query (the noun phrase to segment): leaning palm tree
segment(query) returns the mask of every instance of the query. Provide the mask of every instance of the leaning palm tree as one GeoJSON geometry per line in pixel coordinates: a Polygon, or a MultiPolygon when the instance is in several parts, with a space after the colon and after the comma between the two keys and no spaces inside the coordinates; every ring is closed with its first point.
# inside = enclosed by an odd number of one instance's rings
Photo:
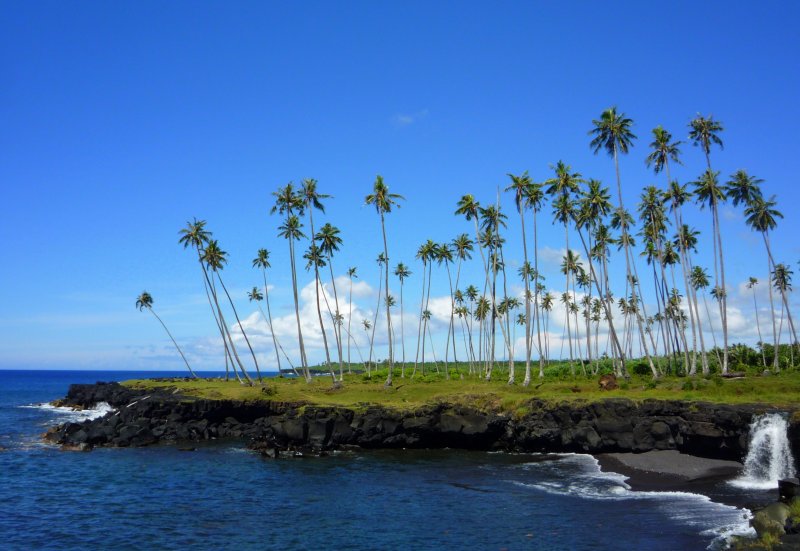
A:
{"type": "Polygon", "coordinates": [[[301,363],[304,377],[307,382],[311,382],[311,376],[309,371],[300,322],[295,253],[294,243],[305,236],[301,230],[302,224],[299,219],[298,214],[302,215],[304,208],[304,203],[298,194],[294,190],[292,182],[272,193],[276,199],[276,203],[271,210],[273,214],[277,212],[286,216],[284,223],[278,228],[280,236],[287,239],[289,245],[291,276],[296,320],[301,363]]]}
{"type": "MultiPolygon", "coordinates": [[[[530,185],[526,186],[524,191],[525,197],[525,206],[533,211],[533,230],[534,260],[532,272],[529,273],[534,284],[534,291],[532,299],[534,310],[534,321],[536,326],[537,336],[537,348],[539,355],[539,376],[541,379],[544,375],[544,360],[541,331],[541,324],[539,308],[539,280],[542,276],[539,274],[538,257],[538,240],[537,213],[543,208],[545,196],[543,188],[544,184],[531,181],[530,185]]],[[[524,386],[527,386],[524,381],[524,386]]]]}
{"type": "Polygon", "coordinates": [[[253,268],[261,268],[264,282],[264,295],[268,314],[267,319],[275,350],[278,370],[281,377],[283,376],[280,359],[279,349],[277,339],[273,327],[268,290],[268,285],[266,275],[266,269],[272,266],[269,261],[270,252],[264,248],[260,248],[257,253],[257,257],[252,262],[253,268]]]}
{"type": "MultiPolygon", "coordinates": [[[[318,316],[325,354],[326,360],[326,366],[328,367],[334,386],[338,386],[332,366],[329,351],[327,336],[323,322],[321,313],[319,297],[320,282],[318,278],[315,279],[315,292],[318,316]]],[[[326,265],[325,257],[316,243],[312,243],[302,257],[307,261],[305,270],[309,270],[314,266],[316,273],[322,267],[326,265]]]]}
{"type": "Polygon", "coordinates": [[[719,211],[719,204],[725,200],[725,190],[718,182],[718,173],[707,169],[697,181],[692,183],[697,202],[703,207],[708,204],[712,213],[712,239],[714,254],[715,287],[720,289],[719,309],[722,326],[723,338],[722,373],[728,373],[728,340],[727,317],[727,303],[724,264],[724,258],[721,237],[719,211]]]}
{"type": "MultiPolygon", "coordinates": [[[[341,324],[335,322],[340,315],[338,296],[334,274],[332,258],[334,253],[338,251],[343,241],[339,236],[340,230],[327,222],[314,237],[319,243],[320,251],[325,255],[330,273],[331,282],[334,293],[335,313],[330,313],[330,305],[328,305],[329,312],[334,320],[334,332],[336,340],[339,363],[340,380],[343,380],[343,352],[341,330],[341,324]]],[[[327,305],[328,299],[323,291],[323,295],[327,305]]]]}
{"type": "MultiPolygon", "coordinates": [[[[259,382],[263,382],[261,376],[256,357],[253,349],[245,332],[232,299],[221,277],[220,273],[227,261],[227,253],[219,247],[217,240],[209,240],[204,249],[202,259],[207,268],[216,278],[224,292],[234,313],[237,323],[240,332],[244,338],[253,358],[258,375],[259,382]]],[[[243,365],[239,362],[241,371],[248,383],[252,384],[252,381],[243,365]]],[[[226,326],[226,331],[230,345],[235,355],[235,347],[233,339],[229,331],[226,326]]]]}
{"type": "MultiPolygon", "coordinates": [[[[776,204],[774,195],[769,200],[759,197],[751,201],[745,210],[746,222],[749,227],[753,230],[761,233],[767,253],[768,261],[768,273],[772,273],[774,264],[770,243],[769,233],[777,227],[777,219],[784,216],[775,208],[776,204]]],[[[773,333],[774,350],[773,367],[778,370],[778,334],[776,326],[774,301],[772,292],[773,286],[768,285],[773,333]]]]}
{"type": "Polygon", "coordinates": [[[153,300],[151,295],[147,291],[143,291],[137,298],[135,305],[141,312],[145,308],[153,314],[160,323],[172,341],[186,365],[187,368],[193,378],[197,378],[183,352],[163,321],[152,308],[153,300]]]}
{"type": "Polygon", "coordinates": [[[392,386],[393,362],[393,352],[391,338],[391,315],[388,301],[389,291],[388,280],[388,266],[389,258],[385,227],[385,214],[391,212],[393,205],[399,208],[398,199],[404,199],[401,195],[390,193],[387,185],[385,184],[381,175],[377,175],[376,179],[373,186],[373,192],[365,197],[365,203],[374,205],[380,217],[384,248],[384,256],[387,264],[385,272],[385,286],[386,306],[387,330],[389,338],[388,353],[389,366],[388,375],[385,386],[392,386]]]}
{"type": "MultiPolygon", "coordinates": [[[[618,113],[615,107],[611,107],[602,112],[600,119],[593,120],[593,127],[588,134],[594,137],[589,144],[595,154],[603,150],[614,159],[618,196],[619,213],[625,212],[621,183],[619,164],[619,155],[628,153],[636,137],[630,130],[634,122],[623,113],[618,113]]],[[[647,316],[640,290],[637,286],[638,279],[631,251],[627,224],[621,224],[624,253],[626,260],[626,275],[636,299],[642,308],[642,316],[635,310],[636,318],[640,334],[644,333],[642,318],[647,316]]],[[[647,344],[643,338],[643,350],[647,358],[653,377],[657,378],[659,374],[650,354],[647,344]]]]}
{"type": "Polygon", "coordinates": [[[405,351],[404,328],[404,317],[403,292],[404,280],[412,274],[406,265],[401,262],[397,264],[394,273],[398,278],[400,282],[400,312],[401,334],[402,361],[401,366],[401,378],[405,378],[405,364],[406,360],[405,351]]]}
{"type": "MultiPolygon", "coordinates": [[[[317,192],[317,181],[314,179],[304,179],[299,192],[299,197],[304,207],[308,214],[310,230],[311,232],[309,237],[312,247],[315,246],[316,233],[313,218],[313,211],[316,209],[324,213],[324,207],[321,200],[331,196],[317,192]]],[[[329,365],[330,363],[330,355],[326,333],[321,312],[321,308],[319,287],[321,286],[319,271],[320,264],[316,262],[312,262],[314,269],[315,294],[317,313],[324,344],[326,357],[329,365]]]]}
{"type": "MultiPolygon", "coordinates": [[[[205,265],[202,260],[203,249],[211,237],[211,233],[205,229],[206,222],[203,220],[197,220],[195,217],[192,222],[187,222],[187,227],[179,231],[179,243],[183,245],[184,249],[191,247],[195,249],[203,277],[203,282],[204,288],[209,305],[223,344],[226,372],[225,379],[228,380],[229,374],[229,365],[233,365],[233,358],[227,340],[224,321],[219,320],[221,312],[218,313],[216,295],[215,289],[211,285],[211,281],[208,275],[205,265]]],[[[234,374],[240,381],[238,373],[234,366],[234,374]]]]}

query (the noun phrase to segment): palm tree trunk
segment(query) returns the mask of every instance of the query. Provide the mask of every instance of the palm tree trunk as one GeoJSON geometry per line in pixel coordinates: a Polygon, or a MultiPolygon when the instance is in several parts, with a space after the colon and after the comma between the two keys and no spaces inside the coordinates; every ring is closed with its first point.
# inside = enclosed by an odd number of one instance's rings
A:
{"type": "MultiPolygon", "coordinates": [[[[531,309],[529,297],[530,295],[530,283],[528,273],[523,273],[524,285],[524,298],[526,310],[525,329],[526,354],[525,373],[523,383],[523,387],[529,386],[531,378],[531,349],[532,345],[531,322],[531,309]]],[[[521,228],[523,247],[523,265],[527,269],[529,268],[525,227],[524,216],[524,206],[520,205],[520,212],[521,228]]]]}
{"type": "Polygon", "coordinates": [[[400,299],[401,319],[400,317],[401,325],[401,339],[402,355],[401,374],[401,378],[405,378],[405,364],[406,360],[405,351],[404,328],[404,313],[403,290],[403,281],[401,278],[400,283],[400,299]]]}
{"type": "Polygon", "coordinates": [[[193,378],[197,378],[183,352],[163,321],[155,312],[151,307],[147,307],[150,311],[156,318],[160,323],[172,341],[186,365],[186,366],[190,373],[193,378]]]}
{"type": "Polygon", "coordinates": [[[393,354],[392,331],[391,317],[389,299],[389,261],[388,248],[385,229],[384,215],[381,209],[381,226],[383,239],[385,260],[386,264],[385,277],[385,299],[386,305],[387,333],[389,338],[388,347],[388,376],[384,386],[392,386],[393,364],[393,354]]]}
{"type": "MultiPolygon", "coordinates": [[[[421,297],[418,321],[418,336],[414,366],[411,377],[413,378],[416,372],[420,353],[420,347],[422,335],[422,330],[425,296],[425,279],[427,264],[423,258],[422,288],[422,293],[421,297]]],[[[421,369],[424,376],[424,359],[423,361],[423,365],[421,369]]]]}
{"type": "MultiPolygon", "coordinates": [[[[759,317],[755,287],[751,286],[754,305],[754,310],[757,324],[757,328],[759,339],[760,346],[761,350],[762,361],[764,369],[767,369],[766,358],[763,343],[762,332],[761,334],[759,317]]],[[[769,280],[768,283],[769,286],[769,280]]]]}
{"type": "Polygon", "coordinates": [[[306,355],[302,333],[299,312],[299,304],[297,286],[297,281],[295,261],[295,256],[293,238],[289,237],[290,262],[294,302],[296,322],[297,327],[301,361],[301,365],[306,382],[311,382],[311,378],[306,355]]]}
{"type": "Polygon", "coordinates": [[[262,267],[262,272],[264,280],[265,298],[267,308],[268,318],[267,319],[276,355],[277,365],[280,377],[284,376],[281,367],[280,356],[278,348],[277,338],[274,332],[272,322],[270,305],[268,291],[268,286],[266,276],[266,269],[262,267]]]}
{"type": "Polygon", "coordinates": [[[243,328],[236,309],[231,297],[219,273],[216,272],[217,277],[228,299],[240,330],[244,338],[253,358],[256,369],[259,382],[263,382],[258,363],[254,351],[248,338],[243,328]]]}

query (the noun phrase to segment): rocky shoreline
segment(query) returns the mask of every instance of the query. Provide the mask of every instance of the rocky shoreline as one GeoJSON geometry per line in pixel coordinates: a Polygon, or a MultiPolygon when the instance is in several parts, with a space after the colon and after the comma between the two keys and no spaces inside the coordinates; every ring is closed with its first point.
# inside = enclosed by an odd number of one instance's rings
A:
{"type": "MultiPolygon", "coordinates": [[[[554,403],[534,399],[527,403],[524,414],[482,410],[470,406],[442,403],[402,411],[366,404],[357,408],[329,407],[266,400],[246,401],[196,399],[169,389],[166,381],[164,389],[153,391],[134,390],[113,382],[71,386],[66,397],[56,405],[89,409],[104,401],[117,410],[100,418],[56,426],[45,435],[46,439],[67,449],[88,449],[101,446],[120,447],[226,439],[248,440],[250,447],[272,458],[283,453],[319,453],[356,446],[363,448],[448,448],[526,452],[570,452],[596,454],[671,450],[706,458],[741,461],[747,451],[749,425],[755,414],[776,410],[764,405],[727,405],[697,402],[612,399],[591,403],[572,402],[554,403]]],[[[800,457],[800,420],[793,414],[788,431],[795,457],[800,457]]]]}

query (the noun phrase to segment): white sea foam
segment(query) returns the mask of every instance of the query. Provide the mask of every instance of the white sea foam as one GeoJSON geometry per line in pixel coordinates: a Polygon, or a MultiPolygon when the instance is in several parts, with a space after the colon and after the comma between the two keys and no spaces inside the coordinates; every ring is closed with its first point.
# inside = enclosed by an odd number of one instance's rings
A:
{"type": "Polygon", "coordinates": [[[698,528],[701,534],[714,538],[708,549],[722,549],[733,536],[755,536],[755,532],[750,526],[749,521],[753,514],[748,510],[714,502],[707,496],[688,492],[674,491],[633,491],[622,474],[602,471],[596,458],[590,455],[578,454],[558,454],[558,459],[533,462],[524,464],[523,469],[537,471],[537,482],[526,482],[514,481],[514,484],[557,495],[566,495],[595,500],[656,500],[660,509],[671,518],[698,528]],[[709,526],[709,519],[714,519],[714,526],[709,526]]]}
{"type": "Polygon", "coordinates": [[[32,404],[19,407],[26,408],[37,409],[49,412],[60,417],[63,421],[80,422],[95,419],[116,411],[115,409],[106,402],[100,402],[90,409],[78,410],[68,407],[55,406],[50,403],[32,404]]]}

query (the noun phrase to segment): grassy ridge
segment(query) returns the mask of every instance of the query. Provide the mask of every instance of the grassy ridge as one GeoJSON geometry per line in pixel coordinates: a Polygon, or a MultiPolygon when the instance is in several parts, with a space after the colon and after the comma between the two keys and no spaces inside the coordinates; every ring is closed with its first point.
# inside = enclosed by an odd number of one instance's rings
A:
{"type": "Polygon", "coordinates": [[[699,401],[722,403],[763,403],[777,406],[796,407],[800,404],[800,372],[785,372],[771,376],[749,376],[743,379],[725,379],[718,377],[666,377],[656,381],[647,376],[634,376],[628,381],[620,381],[620,388],[612,391],[599,390],[596,377],[549,375],[541,380],[535,378],[527,389],[520,384],[507,386],[505,374],[498,370],[492,381],[488,382],[476,376],[461,375],[453,371],[450,380],[446,380],[443,374],[429,373],[424,376],[400,378],[400,371],[396,368],[394,386],[389,388],[383,386],[387,374],[385,370],[373,372],[371,378],[364,373],[345,375],[342,388],[333,390],[330,377],[320,376],[308,383],[296,378],[272,378],[265,380],[265,386],[243,386],[235,380],[210,379],[157,381],[148,379],[127,381],[126,385],[138,388],[170,387],[179,389],[186,395],[207,399],[270,400],[356,407],[375,404],[395,408],[411,408],[439,402],[461,403],[518,412],[532,398],[554,401],[597,401],[612,398],[626,398],[638,401],[649,399],[699,401]]]}

